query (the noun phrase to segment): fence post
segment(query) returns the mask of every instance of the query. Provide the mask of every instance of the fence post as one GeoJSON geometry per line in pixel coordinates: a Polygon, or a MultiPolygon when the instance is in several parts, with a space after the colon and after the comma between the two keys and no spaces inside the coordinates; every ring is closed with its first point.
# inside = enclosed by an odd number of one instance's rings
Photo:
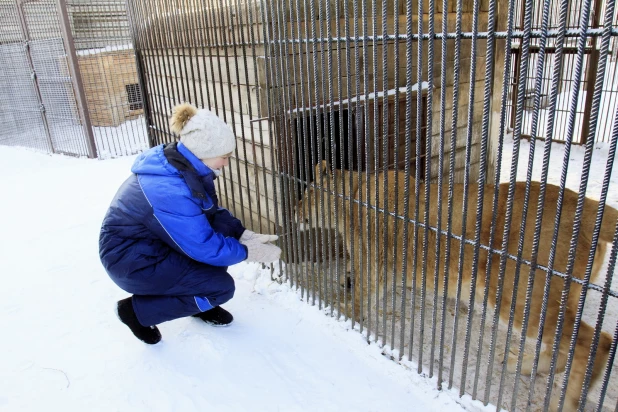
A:
{"type": "Polygon", "coordinates": [[[41,94],[35,69],[30,50],[30,37],[23,7],[25,1],[19,0],[16,5],[23,37],[25,43],[26,55],[29,67],[30,67],[33,84],[39,104],[43,125],[51,152],[55,154],[55,150],[47,117],[41,94]]]}
{"type": "MultiPolygon", "coordinates": [[[[597,67],[599,63],[599,56],[600,52],[597,46],[597,42],[601,39],[592,38],[590,54],[588,58],[586,74],[586,97],[584,106],[583,119],[579,144],[584,145],[586,144],[590,127],[589,127],[595,83],[597,75],[597,67]]],[[[600,28],[601,10],[602,4],[601,0],[595,0],[592,12],[593,13],[591,25],[591,29],[600,28]]]]}
{"type": "Polygon", "coordinates": [[[86,137],[86,141],[88,152],[88,157],[93,158],[99,157],[98,156],[95,142],[86,99],[83,88],[83,84],[76,53],[66,4],[66,0],[57,0],[59,16],[59,20],[61,28],[67,56],[69,68],[72,73],[71,77],[84,132],[86,137]]]}

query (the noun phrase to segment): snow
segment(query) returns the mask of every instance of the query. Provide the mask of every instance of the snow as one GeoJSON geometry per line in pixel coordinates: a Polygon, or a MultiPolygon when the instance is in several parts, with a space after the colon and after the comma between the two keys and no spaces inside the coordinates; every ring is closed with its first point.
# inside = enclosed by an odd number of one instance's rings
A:
{"type": "MultiPolygon", "coordinates": [[[[271,279],[271,270],[255,264],[239,264],[229,269],[237,283],[236,297],[225,305],[237,318],[228,328],[213,328],[196,319],[181,319],[159,325],[164,341],[151,347],[136,340],[115,317],[114,302],[128,296],[110,281],[99,262],[97,251],[98,230],[103,216],[117,188],[127,176],[135,155],[102,161],[45,154],[22,148],[0,146],[0,162],[5,178],[0,181],[2,228],[0,271],[5,276],[0,295],[0,326],[4,339],[0,340],[0,411],[77,410],[197,410],[212,409],[225,411],[264,410],[408,410],[412,404],[417,410],[496,410],[468,397],[457,398],[458,389],[436,391],[437,379],[417,374],[414,362],[393,362],[388,355],[390,349],[366,343],[367,338],[351,327],[350,323],[328,317],[329,309],[321,310],[305,302],[300,293],[271,279]]],[[[596,143],[587,195],[598,199],[610,144],[596,143]]],[[[572,146],[567,186],[578,190],[584,147],[572,146]]],[[[549,182],[559,183],[564,145],[553,144],[549,182]]],[[[590,292],[583,319],[594,325],[601,294],[590,292]]],[[[618,304],[610,298],[603,329],[612,333],[618,320],[618,304]]],[[[512,137],[506,136],[501,181],[508,180],[512,153],[512,137]]],[[[522,140],[517,180],[524,180],[530,143],[522,140]]],[[[539,180],[543,143],[538,142],[533,178],[539,180]]],[[[613,374],[606,405],[615,405],[618,391],[613,374]]],[[[545,378],[540,378],[533,405],[542,397],[545,378]]],[[[608,204],[618,207],[618,192],[610,190],[608,204]]],[[[527,383],[522,376],[519,394],[527,398],[527,383]]],[[[618,172],[613,171],[610,189],[618,185],[618,172]]],[[[460,366],[454,369],[455,388],[459,382],[460,366]]],[[[474,379],[471,373],[466,382],[466,392],[474,379]]],[[[514,377],[506,376],[507,393],[514,377]]],[[[446,345],[445,359],[450,359],[451,348],[446,345]]],[[[494,376],[499,376],[500,364],[495,364],[494,376]]],[[[461,364],[461,349],[457,354],[456,365],[461,364]]],[[[614,279],[612,290],[618,290],[618,279],[614,279]]],[[[475,353],[471,353],[469,363],[475,363],[475,353]]],[[[450,372],[446,363],[443,377],[450,372]]],[[[496,350],[505,347],[500,340],[496,350]]],[[[595,391],[588,401],[597,399],[595,391]]]]}
{"type": "Polygon", "coordinates": [[[201,411],[319,410],[336,411],[410,410],[460,410],[463,403],[469,410],[489,410],[467,396],[458,400],[455,390],[436,391],[436,382],[418,375],[411,364],[397,364],[383,355],[378,345],[367,345],[366,338],[350,328],[350,323],[338,321],[302,300],[297,292],[272,280],[270,271],[255,264],[239,264],[229,269],[237,283],[236,296],[224,306],[235,315],[236,321],[228,328],[213,328],[194,318],[177,320],[159,325],[164,341],[150,347],[135,339],[114,315],[114,302],[128,296],[110,281],[99,262],[97,245],[100,223],[117,188],[128,175],[134,156],[102,161],[58,155],[47,155],[26,149],[0,146],[0,165],[4,178],[0,181],[2,228],[0,262],[3,284],[0,290],[0,365],[0,411],[66,410],[201,411]]]}
{"type": "Polygon", "coordinates": [[[132,44],[127,44],[123,45],[108,46],[103,48],[89,49],[83,49],[76,52],[76,54],[81,56],[97,54],[125,50],[132,50],[133,48],[132,44]]]}
{"type": "MultiPolygon", "coordinates": [[[[366,95],[355,96],[349,99],[345,99],[340,101],[336,101],[331,104],[327,103],[318,107],[322,109],[332,106],[346,105],[350,103],[362,102],[384,97],[384,92],[382,91],[376,93],[372,92],[366,95]]],[[[404,96],[407,92],[407,87],[400,87],[397,89],[389,89],[386,93],[387,96],[394,96],[397,92],[404,96]]],[[[294,108],[288,113],[295,113],[309,111],[309,107],[294,108]]],[[[421,90],[426,91],[429,87],[429,83],[424,80],[421,84],[421,90]]],[[[418,83],[411,85],[410,91],[415,92],[419,90],[418,83]]],[[[313,106],[311,110],[317,110],[318,106],[313,106]]]]}
{"type": "MultiPolygon", "coordinates": [[[[123,156],[138,154],[149,148],[145,119],[141,116],[135,119],[126,121],[118,126],[100,126],[92,128],[99,159],[108,159],[123,156]]],[[[52,124],[50,130],[52,137],[53,147],[56,152],[78,156],[87,156],[88,154],[83,126],[71,121],[59,121],[52,124]]],[[[46,153],[50,151],[49,142],[42,124],[33,123],[28,129],[23,128],[16,130],[11,130],[8,139],[2,141],[3,145],[27,146],[39,151],[46,153]]]]}

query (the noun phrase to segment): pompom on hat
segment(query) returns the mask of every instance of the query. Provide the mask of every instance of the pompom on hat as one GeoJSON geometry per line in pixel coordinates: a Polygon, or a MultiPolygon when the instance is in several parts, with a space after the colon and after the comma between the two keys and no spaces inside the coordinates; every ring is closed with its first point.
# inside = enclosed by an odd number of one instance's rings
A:
{"type": "Polygon", "coordinates": [[[170,121],[171,131],[180,136],[180,140],[194,155],[200,159],[207,159],[227,155],[234,151],[236,144],[236,138],[231,128],[226,123],[213,113],[204,109],[198,109],[194,106],[188,103],[184,103],[174,107],[170,121]]]}

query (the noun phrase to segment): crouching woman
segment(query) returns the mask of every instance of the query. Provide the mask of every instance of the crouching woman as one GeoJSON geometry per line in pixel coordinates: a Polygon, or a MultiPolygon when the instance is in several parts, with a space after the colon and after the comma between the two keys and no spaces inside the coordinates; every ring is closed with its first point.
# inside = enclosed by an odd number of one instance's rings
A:
{"type": "Polygon", "coordinates": [[[272,262],[278,260],[282,250],[269,242],[276,240],[278,236],[258,234],[246,229],[229,211],[219,206],[214,183],[235,147],[236,139],[230,127],[213,113],[187,104],[174,107],[170,124],[172,131],[180,136],[180,142],[156,146],[138,156],[131,170],[132,174],[118,190],[103,221],[99,241],[99,252],[102,263],[110,277],[118,286],[132,296],[117,302],[117,315],[137,338],[148,344],[157,344],[162,337],[156,325],[166,321],[194,315],[213,325],[229,325],[233,319],[232,315],[220,306],[232,298],[235,290],[234,280],[227,272],[227,267],[243,261],[260,262],[272,262]]]}

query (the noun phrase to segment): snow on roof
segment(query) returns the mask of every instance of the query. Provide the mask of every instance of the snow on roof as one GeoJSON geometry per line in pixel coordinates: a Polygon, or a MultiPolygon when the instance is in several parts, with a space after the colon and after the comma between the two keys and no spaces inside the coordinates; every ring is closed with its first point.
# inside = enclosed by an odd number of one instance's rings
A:
{"type": "MultiPolygon", "coordinates": [[[[353,97],[350,99],[345,99],[341,101],[336,101],[332,103],[328,103],[318,106],[309,107],[305,107],[295,108],[287,113],[296,113],[301,111],[314,110],[318,108],[318,107],[323,108],[329,106],[337,106],[341,104],[344,105],[351,103],[360,102],[367,100],[384,97],[384,92],[383,91],[376,93],[370,93],[367,95],[362,95],[353,97]]],[[[389,96],[395,95],[397,90],[398,90],[400,94],[407,94],[407,87],[401,87],[398,89],[391,89],[387,90],[386,95],[389,96]]],[[[429,86],[428,82],[423,81],[421,84],[421,90],[427,90],[429,86]]],[[[412,84],[411,91],[413,92],[418,91],[418,83],[412,84]]]]}
{"type": "Polygon", "coordinates": [[[88,49],[80,50],[76,52],[77,55],[82,56],[97,54],[116,51],[123,50],[129,50],[133,49],[133,44],[125,44],[127,45],[108,46],[103,48],[93,49],[88,49]]]}

